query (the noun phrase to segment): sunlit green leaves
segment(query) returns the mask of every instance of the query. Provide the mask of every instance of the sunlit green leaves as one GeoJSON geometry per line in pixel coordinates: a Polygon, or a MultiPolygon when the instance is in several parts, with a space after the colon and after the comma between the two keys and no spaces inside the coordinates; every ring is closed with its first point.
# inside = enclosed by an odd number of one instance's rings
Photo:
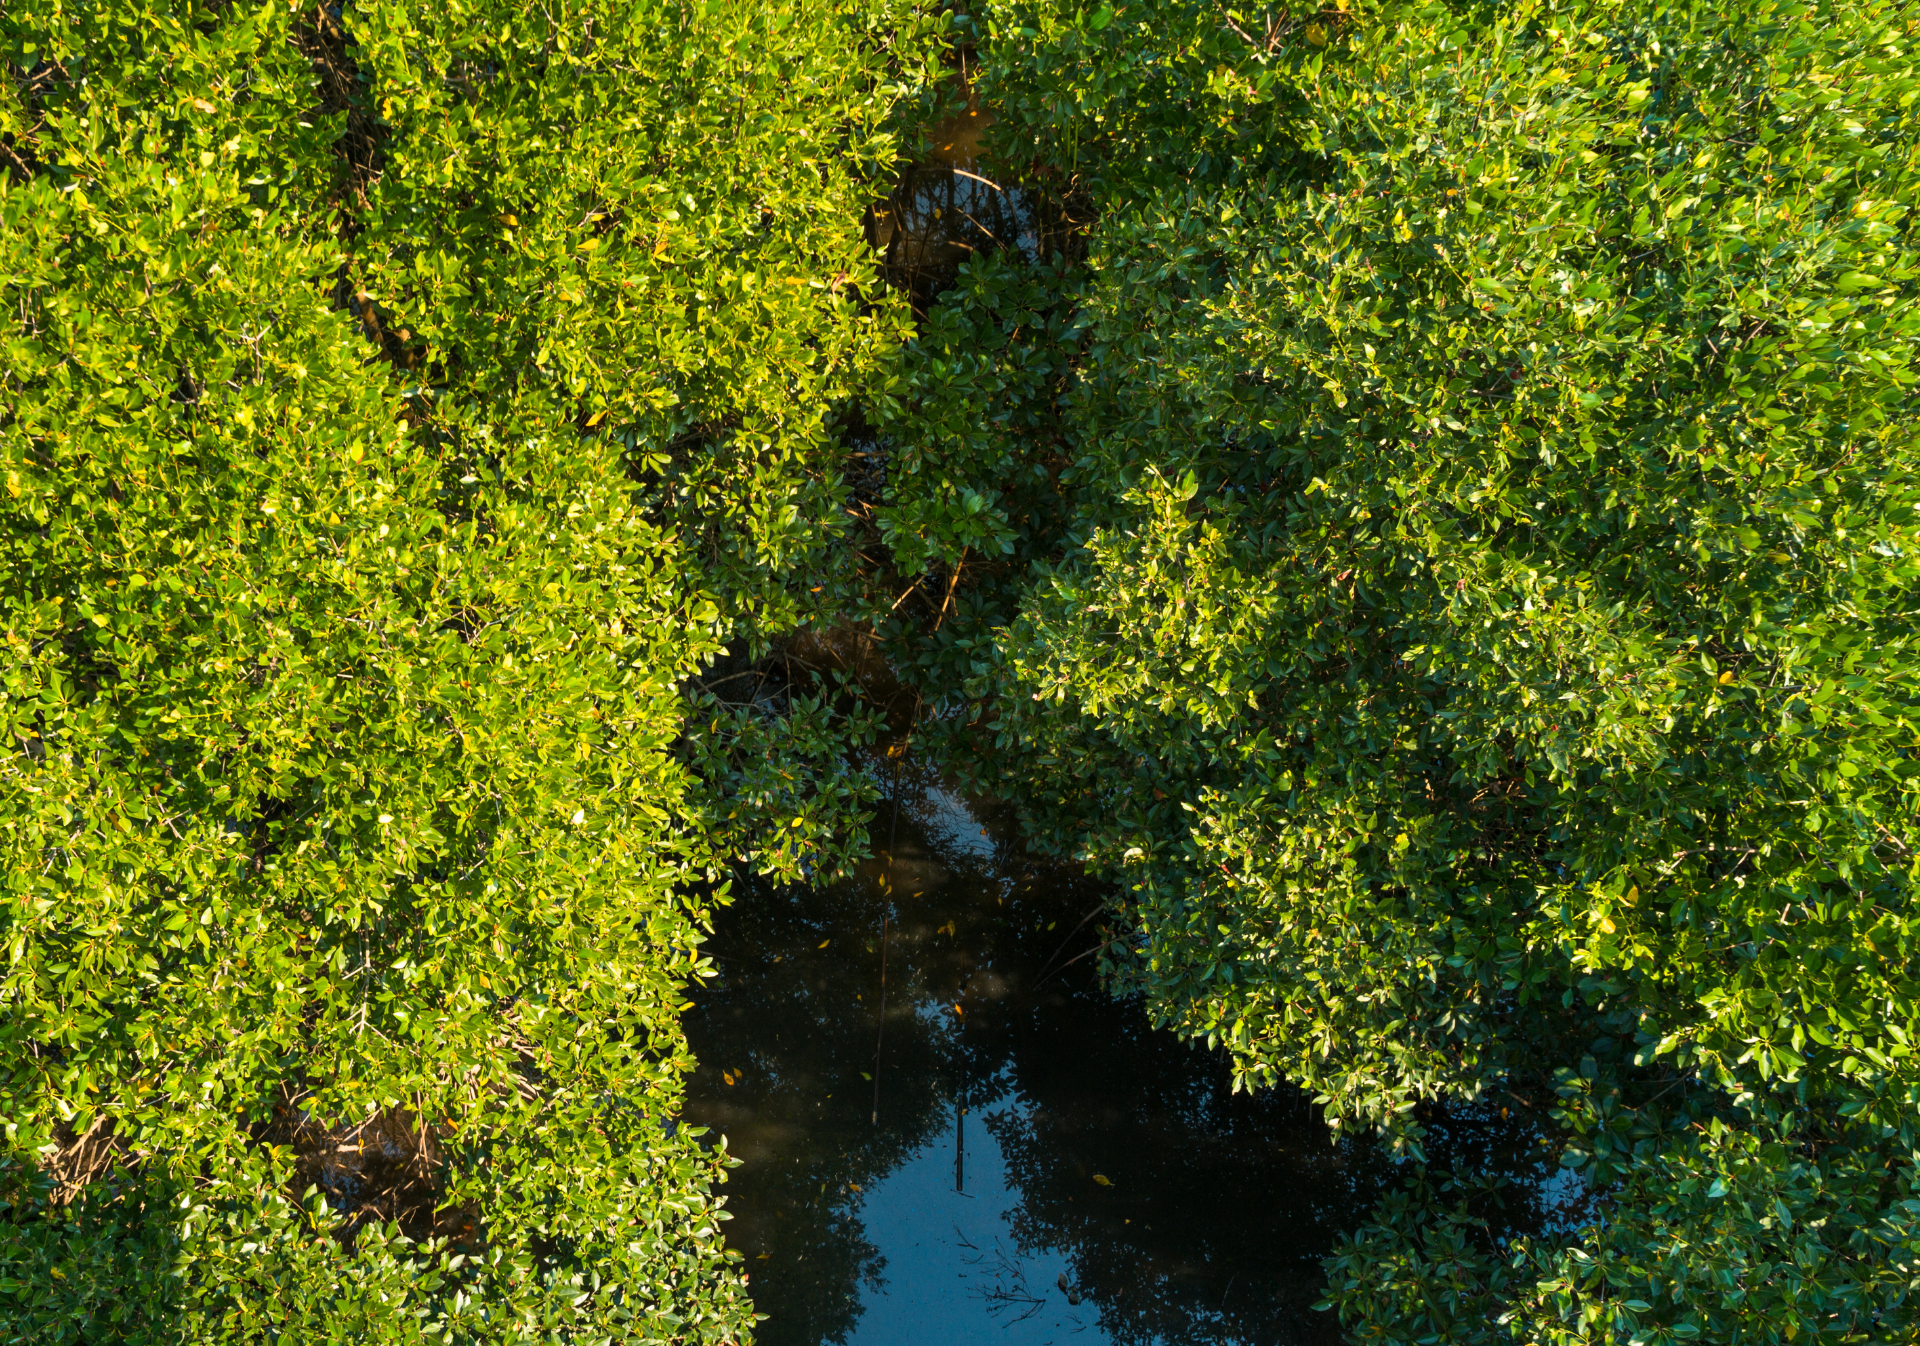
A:
{"type": "Polygon", "coordinates": [[[767,811],[737,808],[731,764],[690,736],[689,680],[733,641],[760,647],[798,622],[845,497],[827,417],[902,332],[902,306],[877,301],[858,216],[890,162],[889,104],[925,76],[931,21],[906,7],[822,4],[794,14],[674,4],[203,7],[126,4],[15,7],[2,20],[10,175],[0,183],[8,315],[0,428],[0,721],[5,727],[0,1075],[9,1149],[0,1255],[9,1326],[36,1339],[739,1340],[751,1313],[722,1246],[713,1183],[726,1159],[672,1122],[689,1057],[677,1023],[710,902],[738,857],[797,873],[854,847],[868,783],[840,770],[826,710],[731,731],[796,781],[767,811]],[[412,1118],[437,1154],[423,1207],[393,1221],[349,1182],[306,1190],[287,1129],[354,1126],[373,1116],[412,1118]],[[80,1135],[98,1121],[117,1150],[79,1193],[54,1191],[80,1135]],[[60,1284],[63,1262],[109,1284],[60,1284]]]}

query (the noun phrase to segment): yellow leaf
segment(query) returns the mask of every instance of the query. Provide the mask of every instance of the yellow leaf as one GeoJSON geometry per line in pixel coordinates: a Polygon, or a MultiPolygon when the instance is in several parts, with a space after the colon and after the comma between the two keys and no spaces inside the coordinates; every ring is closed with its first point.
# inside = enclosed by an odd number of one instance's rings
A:
{"type": "Polygon", "coordinates": [[[191,100],[193,108],[204,113],[213,113],[216,109],[212,103],[200,98],[195,98],[191,100]]]}
{"type": "Polygon", "coordinates": [[[605,419],[607,413],[604,409],[593,414],[586,422],[586,427],[590,429],[596,426],[605,419]]]}
{"type": "Polygon", "coordinates": [[[1723,685],[1734,682],[1734,676],[1731,671],[1721,673],[1718,682],[1723,685]]]}
{"type": "Polygon", "coordinates": [[[817,948],[820,949],[825,949],[830,944],[831,939],[821,941],[817,948]]]}
{"type": "Polygon", "coordinates": [[[1112,1184],[1110,1179],[1103,1174],[1095,1173],[1092,1180],[1103,1187],[1110,1187],[1112,1184]]]}

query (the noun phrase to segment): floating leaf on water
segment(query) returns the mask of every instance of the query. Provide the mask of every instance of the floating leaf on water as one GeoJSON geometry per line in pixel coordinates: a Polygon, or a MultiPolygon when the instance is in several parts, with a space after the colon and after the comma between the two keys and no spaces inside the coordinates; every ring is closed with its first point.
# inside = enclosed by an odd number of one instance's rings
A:
{"type": "Polygon", "coordinates": [[[1112,1186],[1111,1180],[1103,1174],[1095,1173],[1092,1180],[1103,1187],[1108,1187],[1112,1186]]]}
{"type": "Polygon", "coordinates": [[[817,948],[820,949],[825,949],[831,942],[830,938],[829,939],[821,941],[817,948]]]}

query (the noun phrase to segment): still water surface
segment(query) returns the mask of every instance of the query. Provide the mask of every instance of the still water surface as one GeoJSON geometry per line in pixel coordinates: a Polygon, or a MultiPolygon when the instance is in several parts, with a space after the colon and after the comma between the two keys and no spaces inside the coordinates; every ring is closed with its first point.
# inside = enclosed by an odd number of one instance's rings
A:
{"type": "MultiPolygon", "coordinates": [[[[1139,1003],[1114,999],[1098,983],[1086,954],[1102,937],[1101,892],[1070,871],[1033,862],[1011,841],[1012,828],[980,821],[930,774],[907,770],[898,781],[899,818],[890,846],[847,881],[822,891],[747,889],[719,916],[711,949],[723,974],[698,993],[685,1022],[702,1066],[690,1083],[686,1119],[722,1135],[742,1162],[728,1181],[729,1242],[746,1256],[765,1346],[943,1346],[947,1343],[1301,1343],[1339,1340],[1332,1323],[1310,1309],[1325,1287],[1319,1260],[1363,1214],[1391,1173],[1369,1146],[1337,1146],[1302,1094],[1288,1090],[1234,1096],[1222,1061],[1150,1027],[1139,1003]]],[[[885,804],[874,828],[881,847],[893,825],[885,804]]]]}
{"type": "Polygon", "coordinates": [[[1061,192],[1060,185],[1027,180],[1012,166],[996,163],[984,153],[987,134],[996,121],[992,109],[979,105],[969,93],[965,106],[927,131],[926,154],[903,167],[892,193],[869,209],[864,226],[889,284],[907,293],[920,317],[941,291],[954,283],[961,264],[998,251],[1016,255],[1031,265],[1064,259],[1083,253],[1084,230],[1091,217],[1086,205],[1061,192]]]}

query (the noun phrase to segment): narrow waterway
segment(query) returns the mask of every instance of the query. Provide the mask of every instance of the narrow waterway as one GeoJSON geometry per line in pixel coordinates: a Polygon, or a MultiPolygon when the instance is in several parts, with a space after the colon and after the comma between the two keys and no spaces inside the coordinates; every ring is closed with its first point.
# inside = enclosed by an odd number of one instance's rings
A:
{"type": "MultiPolygon", "coordinates": [[[[871,828],[877,855],[846,881],[820,890],[738,885],[709,946],[721,974],[695,993],[685,1024],[701,1066],[689,1083],[685,1120],[710,1129],[740,1162],[725,1187],[728,1243],[744,1254],[764,1346],[957,1346],[961,1343],[1270,1346],[1340,1341],[1337,1323],[1312,1307],[1326,1290],[1323,1259],[1401,1174],[1370,1140],[1337,1144],[1306,1095],[1290,1087],[1235,1096],[1223,1060],[1151,1028],[1141,1003],[1114,998],[1099,982],[1091,952],[1106,940],[1105,893],[1072,868],[1035,861],[1018,846],[1015,821],[981,812],[945,786],[935,766],[905,758],[879,766],[892,795],[871,828]]],[[[969,102],[930,132],[930,149],[865,221],[890,283],[908,291],[922,316],[970,257],[1007,247],[1034,261],[1073,255],[1082,226],[1071,203],[994,168],[979,155],[992,112],[969,102]]],[[[1446,1151],[1462,1170],[1527,1172],[1541,1195],[1524,1209],[1494,1213],[1489,1231],[1539,1228],[1566,1198],[1524,1120],[1462,1108],[1429,1118],[1428,1152],[1446,1151]]],[[[823,637],[801,637],[808,655],[904,694],[881,660],[823,637]]],[[[883,444],[861,458],[883,475],[883,444]]]]}
{"type": "MultiPolygon", "coordinates": [[[[1099,984],[1091,951],[1104,936],[1103,892],[1069,868],[1035,862],[1019,849],[1012,820],[984,818],[944,786],[935,768],[904,759],[881,768],[893,788],[872,828],[877,855],[846,882],[818,891],[739,886],[708,947],[722,974],[696,993],[685,1023],[701,1066],[690,1082],[685,1118],[722,1136],[740,1161],[726,1187],[729,1244],[744,1254],[764,1346],[946,1346],[950,1343],[1315,1343],[1339,1340],[1333,1322],[1311,1308],[1325,1290],[1321,1260],[1391,1176],[1371,1146],[1335,1145],[1305,1096],[1291,1089],[1234,1096],[1224,1062],[1151,1028],[1141,1004],[1115,999],[1099,984]]],[[[930,132],[928,150],[866,222],[890,283],[908,292],[922,315],[968,259],[1005,247],[1038,262],[1074,248],[1078,224],[1068,203],[991,166],[979,153],[993,113],[970,100],[930,132]]]]}
{"type": "Polygon", "coordinates": [[[885,804],[874,829],[885,850],[852,878],[826,890],[748,889],[719,917],[711,947],[722,975],[696,994],[685,1023],[702,1066],[690,1084],[686,1120],[723,1135],[740,1164],[727,1183],[728,1241],[745,1255],[765,1346],[937,1346],[961,1342],[1280,1343],[1337,1341],[1333,1325],[1310,1307],[1325,1289],[1320,1259],[1370,1205],[1391,1170],[1367,1146],[1336,1146],[1303,1095],[1291,1090],[1234,1096],[1220,1060],[1149,1027],[1142,1006],[1107,994],[1084,955],[1099,937],[1102,893],[1071,872],[1030,862],[1005,827],[982,823],[928,771],[907,768],[899,775],[897,833],[885,804]]]}

